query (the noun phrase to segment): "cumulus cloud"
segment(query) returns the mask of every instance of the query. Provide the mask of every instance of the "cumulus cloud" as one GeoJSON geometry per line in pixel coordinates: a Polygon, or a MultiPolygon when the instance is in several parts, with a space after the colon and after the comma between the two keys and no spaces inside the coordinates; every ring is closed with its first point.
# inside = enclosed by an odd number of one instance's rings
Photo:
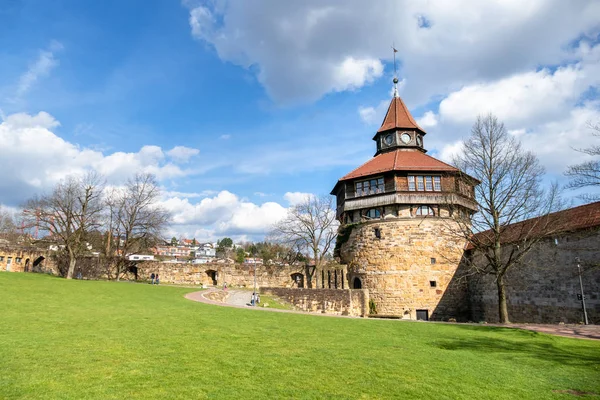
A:
{"type": "Polygon", "coordinates": [[[370,125],[380,125],[382,122],[390,102],[389,98],[388,100],[382,100],[376,107],[368,106],[367,107],[363,106],[359,107],[358,112],[361,119],[365,124],[370,125]]]}
{"type": "Polygon", "coordinates": [[[213,238],[224,236],[232,236],[246,234],[259,236],[268,233],[274,224],[284,218],[288,210],[276,202],[266,202],[259,205],[242,199],[229,191],[221,191],[216,196],[205,198],[194,204],[187,198],[174,197],[163,200],[162,205],[172,213],[175,229],[184,230],[192,226],[202,225],[206,237],[213,238]]]}
{"type": "Polygon", "coordinates": [[[493,1],[461,0],[450,2],[443,0],[421,2],[393,0],[366,2],[361,0],[305,2],[286,2],[275,0],[240,1],[236,0],[221,0],[200,5],[184,1],[190,12],[189,23],[194,37],[214,48],[221,59],[252,70],[271,96],[278,101],[311,101],[331,92],[360,88],[383,74],[382,61],[389,62],[393,56],[388,46],[381,39],[394,40],[400,67],[400,75],[407,80],[404,96],[413,105],[422,104],[435,95],[443,94],[474,82],[494,80],[542,65],[561,63],[568,55],[566,50],[571,42],[585,36],[593,37],[597,32],[600,3],[592,0],[573,2],[555,1],[493,1]]]}
{"type": "Polygon", "coordinates": [[[417,123],[423,128],[433,127],[437,125],[438,121],[437,122],[437,117],[435,113],[431,111],[426,111],[423,116],[417,119],[417,123]]]}
{"type": "Polygon", "coordinates": [[[315,196],[315,195],[311,193],[297,192],[286,192],[284,195],[284,199],[291,205],[289,206],[294,206],[306,201],[315,196]]]}
{"type": "Polygon", "coordinates": [[[554,115],[565,111],[565,105],[572,102],[591,84],[590,80],[598,80],[596,77],[586,76],[586,71],[578,65],[564,67],[559,68],[553,73],[546,69],[540,71],[517,74],[510,77],[493,82],[467,86],[451,94],[440,103],[439,110],[443,117],[459,122],[471,121],[479,114],[493,113],[503,120],[509,119],[514,122],[526,122],[554,115]]]}
{"type": "Polygon", "coordinates": [[[106,154],[99,151],[80,147],[63,139],[54,132],[61,124],[45,111],[34,115],[23,113],[8,115],[0,124],[0,169],[2,176],[0,183],[0,203],[13,204],[23,201],[27,197],[51,187],[61,179],[70,174],[80,174],[88,170],[96,170],[114,182],[122,180],[139,171],[154,173],[160,179],[184,176],[190,172],[167,160],[163,151],[159,146],[144,146],[137,152],[118,152],[106,154]]]}

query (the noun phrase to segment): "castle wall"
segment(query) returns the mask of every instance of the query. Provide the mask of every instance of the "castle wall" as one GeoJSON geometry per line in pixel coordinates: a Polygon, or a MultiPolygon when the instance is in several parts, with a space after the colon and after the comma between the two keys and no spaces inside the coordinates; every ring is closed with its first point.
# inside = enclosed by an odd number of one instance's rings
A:
{"type": "Polygon", "coordinates": [[[275,287],[262,288],[261,292],[276,296],[302,310],[310,312],[319,312],[338,315],[361,316],[366,317],[368,314],[369,294],[369,290],[329,289],[294,289],[275,287]]]}
{"type": "Polygon", "coordinates": [[[450,285],[463,253],[464,241],[450,233],[455,223],[452,219],[431,217],[432,218],[387,218],[356,224],[353,228],[346,243],[341,245],[340,254],[342,261],[348,264],[348,276],[351,287],[354,287],[354,278],[360,279],[361,287],[369,290],[370,299],[374,302],[378,314],[400,316],[404,318],[416,319],[418,310],[422,312],[427,311],[429,319],[442,320],[452,318],[463,320],[467,318],[466,286],[454,282],[450,285]],[[380,238],[377,238],[375,229],[379,229],[380,238]]]}
{"type": "MultiPolygon", "coordinates": [[[[576,257],[581,259],[582,277],[588,315],[590,323],[600,323],[600,231],[596,230],[575,232],[545,239],[538,243],[525,258],[522,264],[509,269],[505,278],[509,319],[513,322],[556,323],[578,323],[583,321],[581,302],[577,297],[580,291],[576,257]]],[[[496,283],[493,276],[486,276],[473,276],[469,278],[469,296],[473,321],[481,321],[498,322],[498,303],[496,283]]]]}
{"type": "MultiPolygon", "coordinates": [[[[206,286],[227,284],[231,286],[252,287],[254,283],[254,265],[249,265],[218,263],[198,264],[153,262],[146,261],[137,263],[138,271],[138,280],[149,280],[152,273],[159,274],[161,283],[166,283],[192,285],[202,285],[206,286]]],[[[298,273],[305,275],[305,268],[301,266],[270,266],[256,265],[256,282],[258,287],[276,287],[290,288],[298,285],[292,278],[292,274],[298,273]]]]}
{"type": "Polygon", "coordinates": [[[45,250],[34,247],[24,246],[0,246],[0,271],[15,272],[41,272],[45,273],[58,274],[58,271],[54,261],[45,250]]]}

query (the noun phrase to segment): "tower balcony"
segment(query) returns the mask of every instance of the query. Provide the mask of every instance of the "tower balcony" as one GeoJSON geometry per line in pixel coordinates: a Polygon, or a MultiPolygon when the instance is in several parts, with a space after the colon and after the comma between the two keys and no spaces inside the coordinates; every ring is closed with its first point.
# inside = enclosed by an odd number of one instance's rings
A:
{"type": "Polygon", "coordinates": [[[477,211],[477,205],[475,201],[467,198],[455,192],[391,192],[366,196],[355,196],[346,198],[345,201],[337,206],[336,213],[339,218],[343,212],[350,211],[373,208],[397,204],[416,205],[459,205],[464,207],[473,211],[477,211]]]}

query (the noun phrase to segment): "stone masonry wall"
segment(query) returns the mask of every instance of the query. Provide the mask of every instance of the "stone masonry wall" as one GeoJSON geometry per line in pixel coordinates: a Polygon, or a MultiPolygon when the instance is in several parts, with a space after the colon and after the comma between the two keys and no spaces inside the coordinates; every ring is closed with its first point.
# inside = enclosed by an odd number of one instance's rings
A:
{"type": "MultiPolygon", "coordinates": [[[[576,259],[581,259],[582,277],[589,321],[596,324],[600,324],[600,232],[596,231],[575,232],[545,239],[536,246],[526,257],[522,265],[510,269],[505,277],[509,318],[513,322],[554,323],[578,323],[583,321],[581,302],[577,299],[580,289],[576,259]]],[[[498,322],[498,308],[497,289],[493,276],[474,276],[469,279],[469,295],[473,321],[498,322]]]]}
{"type": "Polygon", "coordinates": [[[261,293],[269,294],[278,297],[304,311],[313,312],[320,312],[330,314],[341,315],[358,316],[367,317],[369,310],[369,290],[329,289],[295,289],[272,287],[261,288],[261,293]]]}
{"type": "MultiPolygon", "coordinates": [[[[203,264],[148,262],[141,262],[137,264],[138,270],[138,279],[149,280],[152,273],[158,273],[161,283],[166,283],[209,286],[214,285],[222,286],[225,282],[228,286],[252,287],[254,283],[254,265],[248,265],[217,263],[203,264]]],[[[256,280],[258,288],[267,286],[292,287],[296,284],[292,279],[292,274],[299,273],[304,274],[304,266],[269,266],[257,265],[256,270],[256,280]]]]}
{"type": "Polygon", "coordinates": [[[429,319],[442,320],[453,318],[464,320],[468,318],[468,314],[465,287],[455,283],[448,289],[463,254],[464,242],[450,233],[455,221],[448,218],[427,217],[423,218],[400,217],[394,218],[386,218],[358,224],[352,230],[346,243],[341,246],[340,256],[343,262],[348,264],[348,276],[351,288],[355,287],[354,280],[359,278],[362,289],[369,289],[370,298],[375,304],[378,314],[400,316],[404,318],[416,319],[418,310],[422,312],[427,311],[429,319]],[[380,239],[376,235],[375,229],[379,229],[380,239]]]}
{"type": "Polygon", "coordinates": [[[54,261],[47,251],[35,247],[19,246],[2,246],[0,249],[0,271],[15,272],[42,272],[46,273],[57,274],[58,272],[54,261]],[[39,258],[43,256],[43,260],[39,258]]]}

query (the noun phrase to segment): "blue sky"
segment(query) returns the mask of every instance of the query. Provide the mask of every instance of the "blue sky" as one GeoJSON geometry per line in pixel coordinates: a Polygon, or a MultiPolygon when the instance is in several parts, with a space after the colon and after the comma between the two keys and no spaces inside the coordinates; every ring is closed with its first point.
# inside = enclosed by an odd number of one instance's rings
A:
{"type": "Polygon", "coordinates": [[[359,1],[278,2],[274,0],[238,1],[57,1],[0,0],[0,178],[0,203],[10,210],[34,193],[43,193],[65,175],[95,168],[107,176],[109,184],[117,185],[138,169],[156,173],[165,192],[163,203],[174,213],[173,233],[210,240],[225,236],[260,239],[303,193],[328,194],[338,178],[374,155],[372,137],[382,119],[391,95],[391,43],[398,47],[400,94],[428,133],[425,144],[432,155],[448,160],[478,113],[493,111],[540,157],[551,178],[561,179],[564,167],[583,158],[571,148],[595,143],[585,122],[599,120],[598,87],[600,83],[599,4],[593,1],[533,1],[529,3],[460,1],[451,7],[445,2],[380,1],[375,4],[359,1]]]}

